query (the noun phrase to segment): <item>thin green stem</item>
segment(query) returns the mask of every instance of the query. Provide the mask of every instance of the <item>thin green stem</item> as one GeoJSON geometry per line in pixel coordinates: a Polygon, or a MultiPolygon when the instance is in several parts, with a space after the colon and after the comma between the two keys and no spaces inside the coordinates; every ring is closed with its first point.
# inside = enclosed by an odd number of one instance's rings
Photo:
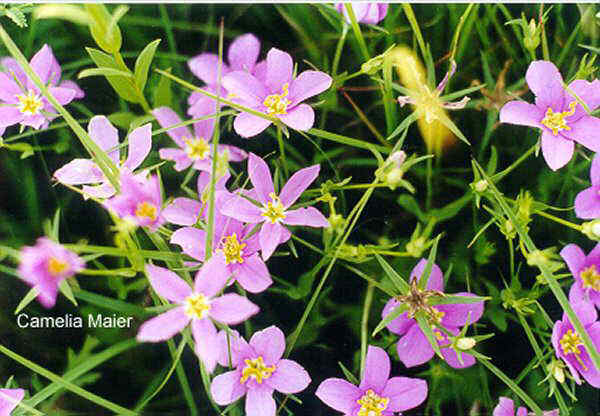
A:
{"type": "Polygon", "coordinates": [[[359,25],[355,16],[353,8],[352,3],[345,3],[344,5],[346,9],[349,19],[350,19],[352,28],[360,48],[364,62],[369,61],[370,57],[367,46],[359,25]]]}
{"type": "Polygon", "coordinates": [[[365,366],[365,359],[367,351],[369,330],[368,327],[368,323],[370,311],[373,299],[374,289],[374,285],[369,283],[366,290],[365,299],[363,307],[361,322],[361,353],[360,357],[361,379],[363,378],[365,366]]]}
{"type": "Polygon", "coordinates": [[[561,224],[578,231],[581,232],[582,230],[582,226],[560,218],[553,215],[540,210],[537,210],[533,212],[533,213],[551,220],[557,223],[561,224]]]}

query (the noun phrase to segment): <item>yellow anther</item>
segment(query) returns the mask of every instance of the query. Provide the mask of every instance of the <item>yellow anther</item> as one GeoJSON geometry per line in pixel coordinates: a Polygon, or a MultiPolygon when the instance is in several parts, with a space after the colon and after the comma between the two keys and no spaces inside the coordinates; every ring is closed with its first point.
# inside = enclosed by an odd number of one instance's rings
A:
{"type": "Polygon", "coordinates": [[[267,113],[270,115],[276,115],[287,114],[287,108],[291,101],[286,98],[289,93],[288,89],[289,85],[287,83],[283,85],[281,94],[276,94],[268,95],[263,102],[263,104],[267,109],[267,113]]]}
{"type": "Polygon", "coordinates": [[[274,224],[286,218],[285,209],[279,197],[273,193],[268,196],[272,199],[265,205],[263,207],[261,215],[265,217],[270,220],[272,224],[274,224]]]}
{"type": "Polygon", "coordinates": [[[191,318],[202,319],[207,315],[211,308],[209,300],[202,294],[198,293],[199,294],[193,294],[185,299],[185,313],[191,318]]]}
{"type": "Polygon", "coordinates": [[[244,361],[246,365],[242,371],[242,376],[240,379],[240,383],[243,384],[250,378],[254,379],[258,384],[262,384],[263,379],[268,379],[276,369],[276,365],[265,366],[262,356],[257,357],[259,358],[253,359],[245,359],[244,361]]]}
{"type": "Polygon", "coordinates": [[[565,118],[574,114],[577,105],[577,101],[574,101],[569,104],[570,111],[554,112],[552,108],[548,107],[544,119],[542,119],[541,123],[552,131],[553,135],[557,136],[559,131],[566,130],[572,130],[567,124],[565,118]]]}
{"type": "Polygon", "coordinates": [[[43,103],[41,99],[33,90],[29,90],[27,94],[23,94],[17,95],[19,101],[18,108],[21,113],[28,115],[34,115],[38,114],[40,110],[43,106],[43,103]]]}
{"type": "Polygon", "coordinates": [[[577,333],[570,329],[562,336],[559,342],[564,354],[575,354],[576,359],[582,367],[583,369],[587,371],[587,368],[580,357],[581,353],[579,346],[584,345],[580,337],[577,333]]]}
{"type": "Polygon", "coordinates": [[[236,233],[233,234],[225,238],[222,246],[222,250],[225,257],[225,262],[228,266],[228,264],[237,262],[241,264],[244,260],[242,259],[243,250],[248,244],[238,242],[236,233]]]}
{"type": "Polygon", "coordinates": [[[207,141],[202,138],[195,138],[191,139],[185,138],[183,139],[186,144],[186,148],[185,150],[188,157],[194,160],[204,160],[209,156],[210,152],[210,146],[207,141]]]}
{"type": "Polygon", "coordinates": [[[55,257],[51,257],[48,262],[47,268],[49,273],[53,276],[56,277],[65,272],[69,270],[70,267],[68,263],[64,261],[60,260],[55,257]]]}
{"type": "Polygon", "coordinates": [[[582,285],[584,289],[591,288],[596,291],[600,291],[600,276],[595,265],[592,265],[581,271],[580,275],[582,280],[582,285]]]}
{"type": "Polygon", "coordinates": [[[142,219],[147,218],[154,222],[157,218],[157,207],[153,204],[145,201],[137,204],[135,213],[136,217],[142,219]]]}
{"type": "Polygon", "coordinates": [[[357,403],[361,405],[360,410],[359,408],[358,416],[381,416],[383,411],[386,410],[389,403],[389,399],[381,397],[374,392],[373,390],[369,389],[362,397],[361,399],[357,400],[357,403]]]}

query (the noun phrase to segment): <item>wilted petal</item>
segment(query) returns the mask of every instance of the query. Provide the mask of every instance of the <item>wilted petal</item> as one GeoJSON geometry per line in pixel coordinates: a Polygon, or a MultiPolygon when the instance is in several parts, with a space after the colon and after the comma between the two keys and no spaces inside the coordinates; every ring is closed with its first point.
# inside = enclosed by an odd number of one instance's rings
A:
{"type": "Polygon", "coordinates": [[[402,361],[406,367],[413,367],[427,362],[433,358],[434,352],[432,347],[427,339],[418,325],[413,325],[404,336],[399,339],[397,346],[397,350],[399,358],[402,361]]]}
{"type": "Polygon", "coordinates": [[[305,71],[298,75],[291,83],[289,90],[289,100],[294,104],[300,103],[309,98],[319,94],[330,88],[332,82],[332,78],[324,72],[308,70],[310,71],[305,71]]]}
{"type": "Polygon", "coordinates": [[[119,164],[119,150],[116,148],[118,144],[118,131],[105,116],[93,116],[88,125],[88,132],[92,140],[97,143],[100,148],[106,152],[108,152],[108,156],[112,159],[115,164],[119,164]]]}
{"type": "Polygon", "coordinates": [[[272,123],[270,120],[245,112],[241,112],[235,117],[234,122],[234,128],[236,132],[241,136],[245,138],[249,138],[257,135],[263,131],[272,123]]]}
{"type": "Polygon", "coordinates": [[[191,132],[187,126],[183,126],[169,129],[169,127],[179,124],[183,121],[181,119],[170,107],[160,107],[151,111],[158,123],[163,128],[168,129],[166,132],[180,148],[185,148],[184,138],[191,138],[191,132]]]}
{"type": "Polygon", "coordinates": [[[209,261],[205,262],[201,269],[197,273],[195,277],[195,292],[204,294],[206,297],[211,298],[218,294],[224,287],[229,277],[228,271],[221,264],[216,257],[212,257],[209,261]]]}
{"type": "Polygon", "coordinates": [[[319,211],[313,207],[307,207],[305,208],[301,208],[294,210],[286,211],[286,218],[282,222],[289,225],[300,225],[314,227],[329,227],[329,222],[325,216],[319,211]]]}
{"type": "Polygon", "coordinates": [[[241,371],[236,370],[224,373],[219,375],[214,378],[211,384],[211,395],[216,403],[221,406],[225,406],[234,402],[243,396],[247,392],[244,384],[240,383],[241,375],[241,371]]]}
{"type": "MultiPolygon", "coordinates": [[[[450,325],[448,326],[458,327],[466,325],[467,321],[471,323],[478,321],[482,316],[484,308],[484,301],[473,303],[446,304],[436,305],[435,308],[444,313],[442,320],[443,326],[450,325]]],[[[456,296],[465,296],[472,297],[477,295],[466,292],[455,293],[456,296]]]]}
{"type": "Polygon", "coordinates": [[[261,82],[249,73],[245,71],[234,71],[224,76],[222,82],[223,87],[226,88],[229,93],[235,95],[236,99],[240,99],[245,103],[251,107],[257,107],[261,105],[267,94],[265,88],[261,82]]]}
{"type": "Polygon", "coordinates": [[[303,390],[310,384],[311,378],[304,368],[294,361],[283,359],[277,363],[275,372],[267,380],[267,384],[279,392],[286,394],[290,394],[297,393],[303,390]]]}
{"type": "Polygon", "coordinates": [[[175,244],[180,245],[184,253],[197,260],[203,261],[205,257],[205,243],[204,243],[206,234],[205,231],[191,227],[185,227],[177,230],[173,233],[170,240],[171,244],[175,244]]]}
{"type": "Polygon", "coordinates": [[[548,165],[552,170],[556,170],[566,165],[571,160],[574,150],[574,144],[572,140],[566,139],[559,135],[555,137],[551,131],[544,130],[542,134],[541,143],[542,153],[545,160],[548,165]]]}
{"type": "Polygon", "coordinates": [[[260,41],[253,34],[249,33],[236,37],[229,47],[227,57],[228,55],[228,62],[232,70],[246,70],[252,73],[260,52],[260,41]]]}
{"type": "Polygon", "coordinates": [[[249,389],[246,396],[245,409],[245,416],[276,416],[276,403],[272,396],[273,390],[264,386],[260,386],[256,388],[249,389]]]}
{"type": "Polygon", "coordinates": [[[128,148],[128,155],[126,160],[123,165],[123,167],[132,170],[136,169],[144,160],[150,152],[152,144],[152,139],[151,124],[149,123],[133,130],[129,135],[128,140],[129,143],[128,148]]]}
{"type": "Polygon", "coordinates": [[[203,363],[209,373],[213,372],[220,354],[220,344],[217,337],[217,332],[213,323],[208,319],[193,319],[191,325],[192,333],[195,343],[195,351],[203,363]]]}
{"type": "Polygon", "coordinates": [[[386,411],[397,412],[408,410],[416,407],[423,403],[427,397],[428,391],[427,382],[424,380],[414,378],[400,377],[392,377],[387,383],[381,393],[383,397],[389,398],[389,403],[386,411]]]}
{"type": "Polygon", "coordinates": [[[304,131],[308,131],[314,125],[314,121],[315,117],[314,110],[307,104],[301,104],[291,109],[287,114],[278,115],[277,117],[284,123],[290,127],[296,130],[304,131]]]}
{"type": "Polygon", "coordinates": [[[381,348],[369,345],[368,348],[365,360],[363,377],[359,386],[360,389],[365,390],[370,388],[377,392],[379,392],[383,390],[388,380],[391,366],[390,360],[386,352],[381,348]]]}
{"type": "Polygon", "coordinates": [[[54,173],[54,177],[63,184],[76,185],[92,183],[98,183],[104,181],[104,176],[98,166],[90,159],[75,159],[70,162],[59,169],[54,173]]]}
{"type": "Polygon", "coordinates": [[[269,168],[265,161],[261,158],[253,153],[249,153],[248,164],[248,174],[256,192],[259,202],[264,203],[271,200],[270,194],[274,192],[274,187],[269,168]]]}
{"type": "Polygon", "coordinates": [[[261,229],[259,233],[259,238],[261,250],[262,258],[266,261],[273,253],[277,247],[281,242],[281,237],[283,226],[278,223],[272,223],[269,221],[263,222],[263,224],[261,229]]]}
{"type": "Polygon", "coordinates": [[[148,320],[143,324],[142,324],[137,335],[137,340],[140,342],[157,342],[164,341],[171,338],[188,325],[190,318],[184,313],[184,307],[177,307],[148,320]]]}
{"type": "Polygon", "coordinates": [[[526,73],[526,80],[530,90],[536,95],[536,105],[544,112],[549,106],[556,112],[563,111],[564,99],[565,91],[563,85],[563,79],[557,67],[552,62],[546,61],[533,61],[530,65],[526,73]]]}
{"type": "Polygon", "coordinates": [[[217,321],[230,325],[236,325],[245,321],[250,317],[259,312],[258,306],[251,302],[246,298],[237,294],[229,293],[214,299],[211,303],[210,316],[217,321]]]}
{"type": "Polygon", "coordinates": [[[265,290],[273,283],[265,263],[257,253],[249,257],[244,258],[244,262],[238,267],[235,273],[235,278],[242,287],[249,292],[254,293],[259,293],[265,290]]]}
{"type": "Polygon", "coordinates": [[[287,53],[276,48],[271,48],[267,55],[267,65],[266,80],[265,84],[271,93],[281,93],[284,84],[292,82],[293,64],[292,57],[287,53]]]}
{"type": "Polygon", "coordinates": [[[263,330],[254,333],[249,342],[250,346],[252,346],[258,355],[262,356],[265,363],[265,365],[275,365],[281,358],[285,349],[285,337],[282,331],[275,326],[271,326],[263,330]]]}
{"type": "Polygon", "coordinates": [[[302,169],[293,174],[282,189],[279,196],[281,201],[285,208],[287,208],[292,205],[319,175],[320,165],[314,165],[303,169],[302,169]]]}
{"type": "Polygon", "coordinates": [[[541,124],[540,122],[544,117],[544,112],[535,105],[520,101],[515,100],[507,103],[500,109],[499,119],[501,123],[506,123],[541,128],[541,124]]]}
{"type": "Polygon", "coordinates": [[[573,123],[569,124],[570,130],[563,130],[559,133],[579,143],[585,147],[595,152],[600,152],[600,140],[597,133],[600,131],[600,119],[592,116],[582,116],[580,119],[573,123]]]}
{"type": "Polygon", "coordinates": [[[356,386],[343,379],[337,378],[329,378],[322,382],[319,386],[315,394],[322,401],[328,406],[345,414],[350,414],[356,406],[356,401],[361,398],[362,394],[361,390],[356,386]]]}

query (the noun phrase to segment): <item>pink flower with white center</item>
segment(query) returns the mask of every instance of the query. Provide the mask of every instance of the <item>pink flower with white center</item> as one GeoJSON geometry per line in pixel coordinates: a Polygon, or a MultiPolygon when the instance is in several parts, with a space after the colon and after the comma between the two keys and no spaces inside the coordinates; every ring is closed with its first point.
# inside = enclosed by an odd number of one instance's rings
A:
{"type": "Polygon", "coordinates": [[[161,212],[162,206],[162,199],[159,180],[155,174],[148,178],[141,174],[136,176],[127,171],[122,171],[120,179],[121,192],[104,202],[104,206],[117,214],[120,218],[131,222],[139,226],[148,227],[152,230],[156,230],[161,225],[165,222],[161,212]]]}
{"type": "MultiPolygon", "coordinates": [[[[248,236],[252,230],[252,225],[244,226],[242,222],[230,217],[225,216],[217,212],[215,218],[213,244],[214,250],[211,260],[217,262],[231,277],[230,282],[236,281],[246,290],[252,293],[258,293],[264,291],[273,283],[265,263],[258,254],[259,248],[258,234],[248,236]]],[[[181,246],[183,252],[199,261],[205,261],[205,246],[206,232],[198,228],[190,227],[185,227],[179,229],[172,234],[170,242],[181,246]]]]}
{"type": "Polygon", "coordinates": [[[276,416],[276,403],[272,396],[275,390],[285,394],[293,394],[304,390],[311,382],[310,377],[303,367],[294,361],[282,358],[285,348],[285,338],[283,332],[274,325],[254,334],[248,343],[240,337],[236,339],[235,346],[236,353],[231,356],[232,363],[235,370],[216,376],[213,380],[211,386],[211,394],[218,405],[225,406],[238,400],[246,394],[245,407],[245,416],[276,416]]]}
{"type": "MultiPolygon", "coordinates": [[[[152,140],[151,124],[149,123],[135,129],[128,135],[128,152],[127,159],[121,163],[119,159],[119,142],[118,131],[105,116],[93,116],[88,125],[88,133],[90,137],[103,151],[107,152],[108,156],[115,164],[121,172],[125,170],[132,171],[140,166],[151,150],[152,140]]],[[[56,171],[53,176],[61,183],[71,185],[85,185],[81,188],[85,194],[98,198],[108,198],[115,194],[115,190],[96,163],[90,159],[75,159],[56,171]],[[96,184],[91,186],[85,184],[96,184]]]]}
{"type": "Polygon", "coordinates": [[[208,261],[196,274],[193,289],[173,272],[160,266],[146,265],[146,272],[152,287],[162,297],[177,305],[176,307],[147,321],[140,328],[136,339],[141,342],[160,342],[169,339],[181,331],[190,323],[196,346],[196,352],[210,373],[214,370],[220,353],[216,329],[213,320],[222,324],[233,325],[241,323],[259,311],[258,306],[238,294],[226,294],[217,296],[223,289],[228,279],[228,273],[218,262],[208,261]]]}
{"type": "MultiPolygon", "coordinates": [[[[386,3],[362,2],[357,2],[353,3],[350,3],[357,21],[357,22],[375,25],[384,19],[387,14],[389,5],[386,3]]],[[[338,12],[343,15],[348,23],[351,23],[345,5],[347,3],[336,3],[335,7],[338,12]]]]}
{"type": "MultiPolygon", "coordinates": [[[[37,129],[47,126],[51,120],[57,117],[56,110],[41,93],[39,89],[27,75],[18,63],[12,58],[5,57],[0,60],[0,65],[6,70],[0,74],[0,129],[19,123],[23,126],[30,126],[37,129]]],[[[52,50],[48,45],[44,45],[34,56],[30,62],[31,67],[41,80],[47,86],[50,93],[61,105],[66,105],[74,99],[84,98],[84,92],[72,81],[66,81],[60,82],[61,74],[61,68],[53,54],[52,50]]]]}
{"type": "Polygon", "coordinates": [[[23,389],[0,389],[0,416],[10,416],[11,412],[15,409],[22,400],[24,398],[25,392],[23,389]]]}
{"type": "Polygon", "coordinates": [[[314,207],[301,208],[292,210],[289,209],[314,180],[318,177],[320,166],[314,165],[297,171],[289,180],[278,195],[274,191],[273,181],[267,164],[257,155],[250,152],[248,166],[248,173],[254,188],[252,194],[260,205],[256,205],[241,196],[235,196],[226,202],[220,210],[223,214],[247,223],[263,223],[259,235],[259,242],[263,259],[268,259],[272,254],[278,245],[288,240],[291,234],[282,224],[316,227],[329,227],[329,221],[314,207]]]}
{"type": "MultiPolygon", "coordinates": [[[[212,168],[212,157],[213,147],[211,143],[215,122],[213,118],[193,123],[193,134],[187,126],[170,129],[166,132],[180,148],[164,148],[159,150],[159,154],[162,159],[171,160],[175,162],[175,170],[180,171],[185,169],[192,165],[194,169],[210,172],[212,168]]],[[[161,127],[166,128],[176,125],[182,122],[178,115],[171,109],[167,107],[160,107],[152,111],[161,127]]],[[[247,153],[235,146],[218,144],[218,154],[228,151],[228,161],[238,162],[247,158],[247,153]]],[[[216,113],[216,107],[213,102],[208,101],[209,108],[206,109],[201,113],[194,114],[198,118],[216,113]]]]}
{"type": "Polygon", "coordinates": [[[428,388],[425,380],[403,377],[390,377],[391,364],[388,354],[381,348],[369,345],[365,361],[364,374],[359,386],[354,385],[344,379],[336,378],[329,378],[322,382],[317,389],[316,396],[330,407],[349,416],[391,416],[397,413],[417,407],[426,400],[428,388]]]}
{"type": "MultiPolygon", "coordinates": [[[[498,405],[494,409],[492,416],[527,416],[535,414],[533,413],[529,413],[527,409],[522,406],[518,408],[515,415],[515,406],[513,400],[505,397],[500,397],[498,405]]],[[[557,408],[556,410],[549,411],[544,411],[542,416],[559,416],[559,412],[557,408]]]]}
{"type": "Polygon", "coordinates": [[[37,289],[38,293],[38,300],[45,308],[52,308],[55,304],[59,285],[65,279],[72,276],[84,268],[85,263],[81,258],[71,251],[45,237],[38,239],[35,246],[26,246],[21,250],[20,261],[18,272],[22,279],[31,286],[37,289]]]}
{"type": "MultiPolygon", "coordinates": [[[[315,116],[311,105],[301,103],[307,99],[323,92],[331,86],[332,78],[323,72],[310,70],[300,73],[296,78],[292,78],[294,65],[292,57],[287,53],[273,47],[268,53],[266,61],[266,71],[264,80],[245,71],[234,71],[223,77],[223,85],[229,93],[235,97],[236,102],[252,109],[277,118],[293,129],[305,131],[313,127],[315,116]]],[[[270,120],[241,111],[234,120],[234,129],[241,136],[247,138],[254,136],[262,132],[271,124],[270,120]]]]}

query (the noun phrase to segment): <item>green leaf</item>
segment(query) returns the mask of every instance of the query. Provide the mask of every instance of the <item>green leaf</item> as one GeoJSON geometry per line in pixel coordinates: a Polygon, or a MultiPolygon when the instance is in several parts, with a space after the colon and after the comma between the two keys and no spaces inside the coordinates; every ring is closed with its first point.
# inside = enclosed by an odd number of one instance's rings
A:
{"type": "Polygon", "coordinates": [[[23,298],[16,308],[14,312],[15,315],[19,314],[24,308],[36,298],[39,293],[36,287],[33,287],[23,298]]]}
{"type": "Polygon", "coordinates": [[[90,17],[90,21],[89,25],[92,36],[99,47],[110,54],[118,52],[121,48],[122,40],[120,29],[116,26],[109,32],[109,27],[113,18],[103,4],[97,3],[92,4],[85,4],[84,6],[90,17]]]}
{"type": "Polygon", "coordinates": [[[415,318],[420,328],[423,332],[428,340],[434,351],[441,359],[444,359],[441,352],[439,345],[431,327],[424,312],[420,310],[415,314],[415,318]]]}
{"type": "Polygon", "coordinates": [[[123,111],[125,112],[116,112],[109,115],[108,116],[109,121],[113,124],[126,130],[128,130],[132,122],[137,116],[133,113],[123,111]]]}
{"type": "Polygon", "coordinates": [[[442,297],[434,297],[429,300],[428,304],[433,306],[437,305],[450,304],[470,304],[485,301],[491,300],[491,297],[473,296],[449,295],[442,297]]]}
{"type": "Polygon", "coordinates": [[[384,317],[372,332],[372,336],[374,336],[383,329],[391,322],[400,316],[400,315],[408,310],[407,304],[400,304],[384,317]]]}
{"type": "MultiPolygon", "coordinates": [[[[154,108],[165,106],[170,107],[172,103],[172,99],[171,80],[166,77],[161,77],[157,86],[154,90],[153,98],[153,102],[154,108]]],[[[165,71],[171,73],[171,68],[165,69],[165,71]]]]}
{"type": "Polygon", "coordinates": [[[148,76],[148,72],[158,46],[162,39],[156,39],[148,44],[142,51],[138,57],[135,63],[135,67],[134,71],[135,77],[135,82],[140,91],[143,92],[147,81],[148,76]]]}
{"type": "Polygon", "coordinates": [[[78,75],[78,79],[80,79],[92,76],[119,76],[127,78],[131,78],[132,74],[124,71],[113,68],[107,67],[101,67],[97,68],[91,68],[82,70],[78,75]]]}
{"type": "Polygon", "coordinates": [[[63,280],[59,285],[59,289],[62,294],[76,306],[78,306],[77,302],[74,296],[70,284],[69,286],[68,280],[63,280]]]}
{"type": "MultiPolygon", "coordinates": [[[[125,100],[134,103],[138,103],[139,99],[131,81],[132,81],[131,74],[127,74],[129,75],[126,77],[118,75],[107,75],[106,78],[118,95],[125,100]]],[[[112,57],[99,50],[92,48],[86,48],[87,51],[94,63],[100,68],[112,68],[120,71],[120,68],[112,57]]]]}
{"type": "Polygon", "coordinates": [[[378,261],[383,269],[385,273],[396,287],[401,294],[405,294],[409,291],[410,287],[406,280],[399,275],[379,254],[375,253],[375,256],[378,261]]]}
{"type": "Polygon", "coordinates": [[[441,237],[441,234],[436,237],[433,243],[433,245],[430,251],[427,263],[425,267],[418,283],[419,288],[424,289],[426,288],[435,260],[437,252],[437,248],[439,241],[441,237]]]}
{"type": "Polygon", "coordinates": [[[359,384],[359,380],[340,362],[338,362],[338,366],[339,365],[347,380],[351,383],[357,385],[359,384]]]}

